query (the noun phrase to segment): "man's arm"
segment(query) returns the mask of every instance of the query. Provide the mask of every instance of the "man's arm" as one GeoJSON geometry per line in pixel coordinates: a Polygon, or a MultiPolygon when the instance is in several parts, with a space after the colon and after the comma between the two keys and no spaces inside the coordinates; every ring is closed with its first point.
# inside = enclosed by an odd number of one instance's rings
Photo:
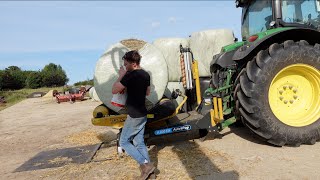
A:
{"type": "Polygon", "coordinates": [[[124,87],[120,82],[121,78],[120,80],[114,83],[112,89],[112,94],[116,94],[121,92],[125,89],[125,85],[124,87]]]}
{"type": "Polygon", "coordinates": [[[113,85],[112,90],[112,94],[116,94],[122,92],[125,88],[125,86],[120,82],[125,74],[126,74],[126,70],[122,69],[124,68],[122,66],[119,71],[119,76],[117,80],[113,85]]]}
{"type": "Polygon", "coordinates": [[[146,92],[146,96],[149,96],[150,94],[150,86],[148,86],[146,92]]]}

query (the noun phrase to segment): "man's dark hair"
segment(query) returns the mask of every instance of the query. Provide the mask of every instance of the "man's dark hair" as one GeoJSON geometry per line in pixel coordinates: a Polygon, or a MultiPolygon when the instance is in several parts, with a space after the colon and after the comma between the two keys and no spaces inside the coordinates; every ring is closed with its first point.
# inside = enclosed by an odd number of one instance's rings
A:
{"type": "Polygon", "coordinates": [[[138,65],[140,64],[141,56],[137,50],[133,50],[128,52],[122,57],[122,59],[127,61],[131,63],[136,63],[138,65]]]}

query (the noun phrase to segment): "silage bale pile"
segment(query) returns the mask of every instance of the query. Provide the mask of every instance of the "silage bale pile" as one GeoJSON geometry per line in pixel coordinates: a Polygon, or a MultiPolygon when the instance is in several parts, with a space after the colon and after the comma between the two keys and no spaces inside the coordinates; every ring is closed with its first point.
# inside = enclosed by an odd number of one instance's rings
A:
{"type": "MultiPolygon", "coordinates": [[[[149,73],[151,78],[151,94],[146,98],[147,109],[151,108],[161,100],[163,96],[170,98],[173,90],[178,89],[184,93],[185,91],[181,81],[180,50],[180,44],[184,47],[190,47],[195,59],[199,61],[199,73],[200,77],[210,77],[210,64],[214,55],[219,53],[222,47],[235,42],[232,30],[222,29],[210,30],[192,33],[192,35],[188,38],[163,38],[155,40],[152,44],[141,40],[131,39],[123,40],[113,45],[103,53],[96,64],[96,67],[94,77],[94,89],[99,99],[110,109],[120,114],[125,113],[125,109],[111,105],[112,93],[112,86],[118,77],[118,72],[123,62],[122,58],[125,53],[131,50],[138,50],[142,57],[141,62],[141,67],[149,73]]],[[[176,106],[183,100],[179,96],[175,101],[176,106]]]]}

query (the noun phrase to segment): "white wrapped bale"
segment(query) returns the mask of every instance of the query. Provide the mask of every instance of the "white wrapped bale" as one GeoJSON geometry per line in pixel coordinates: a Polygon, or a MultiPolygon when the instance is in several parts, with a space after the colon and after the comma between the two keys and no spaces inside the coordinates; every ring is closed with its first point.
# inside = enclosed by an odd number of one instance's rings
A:
{"type": "Polygon", "coordinates": [[[199,76],[202,77],[206,77],[210,76],[210,64],[214,55],[220,53],[222,47],[230,44],[234,43],[234,39],[233,32],[232,30],[224,29],[219,29],[215,30],[210,30],[192,33],[189,41],[190,47],[193,53],[194,57],[194,59],[198,60],[199,64],[198,66],[199,68],[199,76]]]}
{"type": "Polygon", "coordinates": [[[90,87],[89,94],[90,98],[94,101],[101,101],[98,96],[94,87],[92,87],[91,89],[90,87]]]}
{"type": "MultiPolygon", "coordinates": [[[[94,80],[95,88],[100,100],[109,108],[116,112],[123,112],[122,108],[111,105],[112,93],[112,87],[113,83],[117,80],[118,76],[118,72],[123,62],[122,58],[125,53],[132,49],[131,44],[127,42],[121,41],[123,43],[118,43],[112,46],[101,56],[96,65],[94,80]],[[128,46],[122,45],[124,44],[128,46]]],[[[147,96],[148,104],[147,108],[151,108],[155,104],[161,99],[165,90],[168,80],[168,75],[167,66],[163,56],[161,52],[151,44],[145,43],[140,46],[138,50],[142,58],[140,63],[141,67],[149,73],[151,78],[151,94],[147,96]]]]}
{"type": "Polygon", "coordinates": [[[176,82],[180,81],[181,74],[180,63],[180,44],[184,47],[189,46],[188,39],[182,38],[162,38],[154,41],[153,43],[162,53],[166,61],[168,68],[168,74],[169,78],[168,79],[169,81],[176,82]]]}
{"type": "Polygon", "coordinates": [[[151,78],[151,93],[147,98],[151,103],[155,104],[161,99],[166,88],[166,86],[168,82],[168,71],[166,62],[161,52],[154,46],[150,44],[146,44],[139,52],[140,53],[142,57],[141,61],[141,65],[149,74],[151,78]]]}
{"type": "MultiPolygon", "coordinates": [[[[182,82],[168,82],[166,89],[164,93],[164,96],[168,97],[166,98],[171,98],[171,96],[172,92],[176,90],[177,89],[178,89],[183,93],[181,94],[185,94],[185,88],[184,90],[182,82]]],[[[177,107],[183,100],[184,99],[180,96],[178,96],[177,99],[173,100],[173,101],[176,106],[177,107]]]]}
{"type": "Polygon", "coordinates": [[[89,92],[89,96],[92,100],[93,98],[93,94],[95,90],[95,88],[93,86],[92,88],[90,88],[89,92]]]}
{"type": "Polygon", "coordinates": [[[113,83],[117,80],[118,76],[118,71],[120,68],[122,62],[121,58],[129,49],[124,46],[120,43],[117,43],[109,48],[100,58],[96,64],[96,66],[94,78],[94,86],[96,91],[99,98],[106,106],[115,111],[118,112],[121,108],[113,106],[111,103],[112,95],[112,87],[113,83]]]}

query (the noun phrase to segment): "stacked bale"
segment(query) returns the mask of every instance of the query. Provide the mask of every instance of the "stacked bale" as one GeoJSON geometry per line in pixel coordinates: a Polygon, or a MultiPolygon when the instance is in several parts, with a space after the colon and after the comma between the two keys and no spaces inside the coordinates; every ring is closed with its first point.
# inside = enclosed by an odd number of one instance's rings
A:
{"type": "MultiPolygon", "coordinates": [[[[180,81],[181,77],[180,60],[180,44],[184,47],[190,46],[189,45],[188,39],[184,38],[162,38],[154,41],[153,43],[162,53],[163,54],[167,64],[168,68],[168,73],[169,81],[166,88],[164,95],[168,98],[171,98],[171,93],[177,89],[179,89],[184,95],[185,91],[181,82],[180,81]]],[[[173,101],[177,105],[181,103],[183,99],[182,97],[179,97],[173,101]]]]}
{"type": "MultiPolygon", "coordinates": [[[[210,77],[210,64],[214,55],[220,53],[222,47],[226,45],[230,44],[234,42],[234,38],[232,30],[222,29],[217,30],[210,30],[192,33],[191,38],[163,38],[155,40],[153,43],[162,53],[164,55],[166,62],[168,66],[168,71],[169,81],[165,93],[166,97],[170,98],[173,90],[178,89],[184,93],[185,91],[181,82],[180,55],[180,44],[184,47],[190,47],[195,59],[198,60],[199,76],[202,77],[210,77]]],[[[175,100],[175,104],[178,104],[182,102],[183,98],[179,97],[175,100]]]]}
{"type": "Polygon", "coordinates": [[[168,81],[171,82],[179,82],[181,77],[180,62],[180,44],[184,47],[190,46],[189,45],[188,39],[184,38],[162,38],[154,41],[153,44],[156,47],[161,51],[164,57],[168,67],[168,81]]]}
{"type": "Polygon", "coordinates": [[[210,77],[210,64],[214,55],[220,53],[222,47],[230,44],[234,43],[234,38],[232,30],[224,29],[219,29],[215,30],[209,30],[197,32],[192,33],[190,38],[189,41],[190,47],[193,53],[195,59],[199,61],[199,76],[202,77],[210,77]]]}
{"type": "MultiPolygon", "coordinates": [[[[211,30],[192,33],[191,38],[164,38],[155,40],[152,45],[140,40],[132,39],[124,40],[111,46],[99,59],[96,65],[94,80],[95,87],[94,88],[98,97],[107,107],[116,112],[121,113],[125,112],[123,108],[118,107],[111,105],[112,93],[112,86],[118,77],[118,72],[123,62],[122,58],[125,53],[131,50],[138,50],[142,57],[141,62],[141,67],[149,73],[151,78],[151,94],[147,97],[146,104],[148,109],[152,108],[164,96],[170,99],[172,91],[179,89],[182,93],[186,93],[180,80],[181,79],[180,52],[180,44],[184,47],[190,47],[195,59],[199,61],[199,73],[200,77],[210,77],[210,64],[214,55],[220,53],[222,47],[234,42],[233,32],[231,30],[223,29],[211,30]]],[[[176,105],[182,102],[183,98],[179,97],[174,101],[176,105]]]]}

